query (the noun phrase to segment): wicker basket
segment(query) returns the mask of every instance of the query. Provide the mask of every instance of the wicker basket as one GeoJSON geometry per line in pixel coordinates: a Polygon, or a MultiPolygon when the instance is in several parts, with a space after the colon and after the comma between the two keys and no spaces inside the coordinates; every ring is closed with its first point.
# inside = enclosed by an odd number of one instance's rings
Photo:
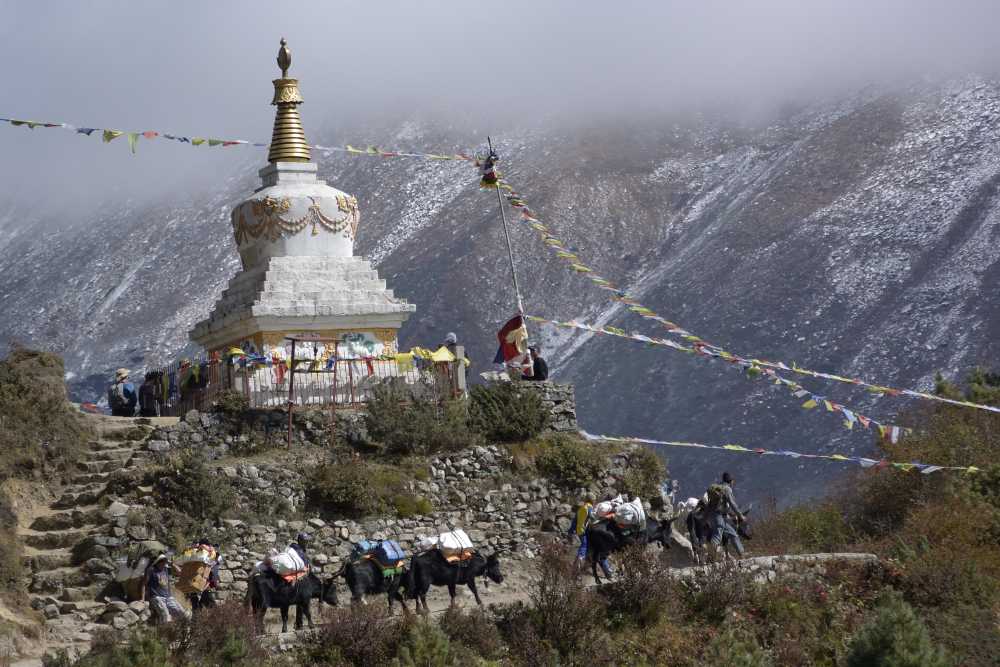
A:
{"type": "Polygon", "coordinates": [[[207,586],[209,575],[211,571],[211,565],[196,561],[190,561],[182,566],[179,581],[175,589],[185,594],[199,594],[204,591],[207,586]]]}

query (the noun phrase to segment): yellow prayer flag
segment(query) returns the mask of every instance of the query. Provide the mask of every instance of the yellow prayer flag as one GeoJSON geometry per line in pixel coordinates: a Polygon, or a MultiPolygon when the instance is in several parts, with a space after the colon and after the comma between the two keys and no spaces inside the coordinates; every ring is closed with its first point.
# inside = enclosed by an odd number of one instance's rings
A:
{"type": "Polygon", "coordinates": [[[437,362],[450,362],[455,360],[454,355],[445,347],[441,347],[431,355],[430,360],[437,362]]]}
{"type": "Polygon", "coordinates": [[[105,130],[103,133],[103,141],[106,143],[121,135],[124,132],[116,131],[105,130]]]}
{"type": "Polygon", "coordinates": [[[412,353],[400,353],[395,356],[397,367],[399,372],[407,372],[414,369],[414,361],[412,353]]]}
{"type": "Polygon", "coordinates": [[[811,399],[806,402],[801,406],[806,409],[811,409],[817,406],[818,404],[815,400],[811,399]]]}
{"type": "Polygon", "coordinates": [[[974,466],[970,466],[966,471],[966,474],[972,474],[980,472],[980,469],[974,466]]]}
{"type": "Polygon", "coordinates": [[[203,139],[192,139],[191,141],[193,145],[198,146],[205,142],[205,140],[203,139]]]}

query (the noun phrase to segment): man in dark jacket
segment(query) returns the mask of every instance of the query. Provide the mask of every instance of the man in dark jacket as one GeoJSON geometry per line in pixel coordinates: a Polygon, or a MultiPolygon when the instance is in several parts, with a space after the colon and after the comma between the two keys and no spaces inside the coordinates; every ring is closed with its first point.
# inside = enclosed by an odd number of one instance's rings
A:
{"type": "Polygon", "coordinates": [[[740,523],[747,520],[741,513],[734,497],[732,489],[734,478],[730,472],[723,472],[723,492],[721,501],[709,505],[709,517],[712,530],[712,541],[716,549],[719,550],[724,535],[729,538],[740,556],[744,553],[744,549],[736,530],[726,521],[726,516],[730,511],[740,523]]]}
{"type": "Polygon", "coordinates": [[[308,569],[309,563],[306,551],[310,540],[310,536],[307,532],[303,531],[298,533],[296,542],[291,544],[289,548],[295,551],[308,569]]]}
{"type": "Polygon", "coordinates": [[[538,381],[546,381],[548,378],[548,370],[546,361],[540,355],[540,351],[538,346],[529,346],[529,350],[532,358],[533,370],[532,375],[524,377],[525,380],[538,381]]]}

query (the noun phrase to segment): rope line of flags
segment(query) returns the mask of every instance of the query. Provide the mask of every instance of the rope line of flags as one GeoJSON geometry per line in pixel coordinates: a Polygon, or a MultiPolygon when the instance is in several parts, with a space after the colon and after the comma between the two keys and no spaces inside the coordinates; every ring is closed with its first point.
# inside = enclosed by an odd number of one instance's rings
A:
{"type": "Polygon", "coordinates": [[[937,466],[914,462],[907,463],[878,460],[862,457],[846,457],[838,454],[830,455],[805,454],[789,451],[773,451],[756,448],[752,449],[734,445],[714,446],[688,442],[668,441],[630,437],[619,437],[591,434],[584,431],[580,431],[584,436],[591,440],[672,446],[754,453],[761,455],[787,456],[795,458],[821,459],[834,462],[855,462],[866,468],[873,468],[877,471],[890,468],[900,469],[905,472],[916,470],[923,474],[928,474],[940,471],[962,471],[966,474],[972,474],[980,472],[980,468],[973,466],[937,466]]]}
{"type": "MultiPolygon", "coordinates": [[[[867,429],[873,425],[877,427],[880,438],[887,438],[895,443],[904,435],[905,428],[884,423],[851,410],[828,399],[824,396],[815,395],[800,385],[782,377],[772,369],[762,369],[759,374],[749,375],[752,379],[758,375],[765,375],[774,379],[776,385],[787,387],[793,396],[800,398],[808,398],[802,407],[806,409],[811,409],[821,405],[825,407],[827,411],[842,414],[845,418],[844,425],[851,430],[857,422],[867,429]]],[[[572,319],[565,323],[526,315],[527,320],[562,328],[573,328],[591,333],[609,335],[647,344],[667,347],[690,353],[705,355],[712,359],[721,356],[697,347],[687,347],[670,340],[651,337],[636,333],[628,334],[623,330],[612,327],[595,327],[572,319]]]]}

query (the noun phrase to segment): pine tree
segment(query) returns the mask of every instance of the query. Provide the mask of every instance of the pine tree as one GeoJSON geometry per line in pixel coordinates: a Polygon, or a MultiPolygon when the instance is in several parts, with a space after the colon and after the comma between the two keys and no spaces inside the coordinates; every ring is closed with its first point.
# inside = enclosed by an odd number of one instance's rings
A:
{"type": "Polygon", "coordinates": [[[713,640],[711,644],[711,649],[714,659],[713,665],[720,667],[763,667],[768,664],[766,660],[766,654],[752,637],[747,641],[741,641],[734,633],[731,623],[727,620],[723,626],[723,632],[721,636],[713,640]]]}
{"type": "Polygon", "coordinates": [[[941,648],[934,646],[928,633],[912,609],[897,592],[889,592],[879,606],[877,620],[863,629],[854,642],[846,663],[847,667],[945,667],[949,664],[941,648]]]}
{"type": "Polygon", "coordinates": [[[460,667],[457,654],[450,645],[448,636],[438,627],[425,618],[412,629],[409,645],[401,649],[399,657],[393,660],[393,667],[460,667]]]}

